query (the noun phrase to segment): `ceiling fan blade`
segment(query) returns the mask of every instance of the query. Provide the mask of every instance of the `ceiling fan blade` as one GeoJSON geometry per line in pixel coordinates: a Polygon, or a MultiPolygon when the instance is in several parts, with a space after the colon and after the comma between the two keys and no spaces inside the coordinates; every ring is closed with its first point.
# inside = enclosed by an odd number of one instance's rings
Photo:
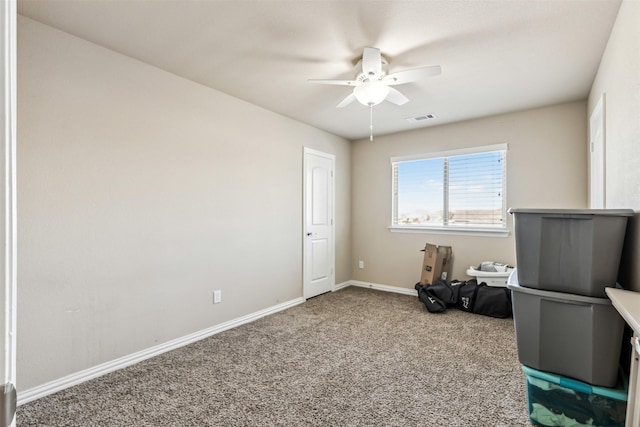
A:
{"type": "Polygon", "coordinates": [[[386,100],[394,104],[399,105],[403,105],[409,101],[409,99],[399,91],[395,88],[389,87],[389,92],[386,98],[386,100]]]}
{"type": "Polygon", "coordinates": [[[350,104],[354,101],[356,100],[355,94],[353,92],[350,94],[341,101],[336,107],[337,108],[342,108],[350,104]]]}
{"type": "Polygon", "coordinates": [[[352,80],[343,80],[323,79],[308,79],[308,82],[313,83],[319,84],[334,85],[355,86],[359,86],[360,82],[352,80]]]}
{"type": "Polygon", "coordinates": [[[434,66],[424,67],[402,71],[389,74],[382,80],[389,85],[398,85],[413,82],[422,79],[426,77],[433,76],[441,74],[441,68],[438,64],[438,66],[434,66]]]}
{"type": "Polygon", "coordinates": [[[365,47],[363,52],[362,65],[362,70],[365,75],[369,75],[372,73],[376,76],[380,76],[382,69],[382,61],[381,57],[380,50],[376,48],[365,47]]]}

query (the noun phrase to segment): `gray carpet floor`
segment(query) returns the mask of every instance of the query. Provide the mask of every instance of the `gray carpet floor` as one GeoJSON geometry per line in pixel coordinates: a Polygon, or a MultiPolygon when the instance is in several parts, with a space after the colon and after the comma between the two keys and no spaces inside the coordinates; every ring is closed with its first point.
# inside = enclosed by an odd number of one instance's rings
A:
{"type": "Polygon", "coordinates": [[[18,407],[17,426],[407,426],[529,426],[524,375],[518,362],[512,319],[494,319],[452,309],[443,314],[429,314],[416,297],[353,287],[312,298],[305,303],[46,397],[18,407]]]}

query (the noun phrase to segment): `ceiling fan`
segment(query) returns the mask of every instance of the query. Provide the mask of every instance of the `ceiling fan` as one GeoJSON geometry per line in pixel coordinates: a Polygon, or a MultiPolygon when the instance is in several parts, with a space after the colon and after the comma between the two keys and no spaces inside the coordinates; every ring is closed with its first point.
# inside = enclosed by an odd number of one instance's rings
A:
{"type": "Polygon", "coordinates": [[[307,80],[312,83],[334,85],[341,85],[354,87],[353,92],[346,97],[338,104],[336,108],[342,108],[357,100],[362,104],[370,107],[370,140],[373,140],[372,125],[372,107],[386,100],[397,105],[403,105],[410,100],[393,86],[400,85],[417,81],[424,78],[441,74],[441,66],[428,66],[387,74],[388,62],[381,54],[379,48],[364,47],[362,59],[356,64],[356,75],[354,80],[311,79],[307,80]]]}

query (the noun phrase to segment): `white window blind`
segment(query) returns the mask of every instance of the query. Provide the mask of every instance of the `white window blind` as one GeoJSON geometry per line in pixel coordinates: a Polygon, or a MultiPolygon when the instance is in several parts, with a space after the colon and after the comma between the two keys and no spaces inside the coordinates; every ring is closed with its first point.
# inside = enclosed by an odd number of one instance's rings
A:
{"type": "Polygon", "coordinates": [[[458,229],[506,229],[506,145],[500,145],[498,149],[494,146],[476,149],[471,152],[451,152],[446,155],[433,155],[415,156],[405,160],[392,158],[393,184],[393,202],[392,227],[416,227],[458,229]]]}

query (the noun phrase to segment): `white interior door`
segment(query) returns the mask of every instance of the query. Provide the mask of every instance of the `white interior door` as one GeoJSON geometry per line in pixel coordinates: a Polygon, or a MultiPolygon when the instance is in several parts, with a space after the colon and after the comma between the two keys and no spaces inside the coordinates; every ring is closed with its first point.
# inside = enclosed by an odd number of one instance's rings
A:
{"type": "Polygon", "coordinates": [[[2,290],[0,294],[0,329],[2,350],[0,354],[0,427],[15,426],[16,380],[16,257],[16,211],[15,154],[16,132],[16,4],[14,0],[1,2],[0,11],[0,49],[3,59],[0,74],[0,90],[2,101],[2,108],[0,112],[1,145],[0,164],[0,219],[0,233],[2,241],[0,248],[0,275],[2,282],[2,290]]]}
{"type": "Polygon", "coordinates": [[[603,93],[590,116],[590,180],[589,184],[590,190],[590,208],[597,209],[602,209],[606,207],[605,188],[606,181],[605,152],[605,96],[603,93]]]}
{"type": "Polygon", "coordinates": [[[335,159],[333,155],[306,148],[304,148],[304,180],[303,213],[304,218],[303,271],[303,290],[304,298],[309,298],[332,290],[335,284],[334,273],[335,258],[334,233],[334,171],[335,159]]]}

